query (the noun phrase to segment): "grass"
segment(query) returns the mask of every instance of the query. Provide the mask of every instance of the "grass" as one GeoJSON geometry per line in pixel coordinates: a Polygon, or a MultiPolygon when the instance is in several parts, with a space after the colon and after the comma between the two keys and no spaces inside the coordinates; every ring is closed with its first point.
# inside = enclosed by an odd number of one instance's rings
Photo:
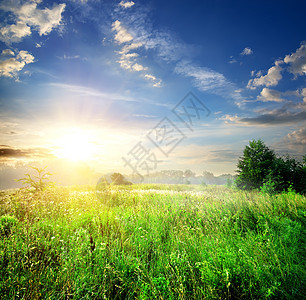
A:
{"type": "Polygon", "coordinates": [[[124,187],[116,186],[97,193],[93,187],[55,188],[34,193],[27,189],[1,193],[0,202],[0,299],[286,299],[304,299],[305,273],[305,197],[292,193],[285,193],[273,196],[256,192],[246,192],[217,186],[165,185],[135,185],[124,187]]]}

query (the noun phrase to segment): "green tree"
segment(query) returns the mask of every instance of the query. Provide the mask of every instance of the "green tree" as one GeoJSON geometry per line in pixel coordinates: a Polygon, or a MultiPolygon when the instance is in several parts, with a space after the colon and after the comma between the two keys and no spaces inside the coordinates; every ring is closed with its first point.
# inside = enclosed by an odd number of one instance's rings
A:
{"type": "Polygon", "coordinates": [[[117,185],[131,185],[132,183],[128,181],[126,181],[123,175],[119,173],[114,173],[109,177],[111,177],[112,183],[112,184],[117,185]]]}
{"type": "Polygon", "coordinates": [[[285,190],[287,190],[291,187],[300,192],[302,191],[303,181],[305,187],[305,169],[303,172],[303,164],[292,158],[288,155],[282,157],[277,157],[270,166],[270,170],[268,178],[269,181],[273,181],[275,187],[275,191],[278,192],[285,190]]]}
{"type": "Polygon", "coordinates": [[[276,157],[274,151],[269,149],[262,140],[252,140],[245,148],[243,152],[243,156],[239,160],[237,165],[238,171],[237,169],[238,177],[236,183],[237,187],[245,189],[259,188],[263,183],[269,174],[271,165],[274,163],[276,157]]]}

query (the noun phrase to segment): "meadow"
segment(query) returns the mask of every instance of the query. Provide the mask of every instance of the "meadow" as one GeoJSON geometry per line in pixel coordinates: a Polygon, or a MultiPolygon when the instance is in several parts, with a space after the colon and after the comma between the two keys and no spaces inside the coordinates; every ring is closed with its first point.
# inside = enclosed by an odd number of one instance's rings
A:
{"type": "Polygon", "coordinates": [[[305,299],[305,222],[306,218],[305,197],[291,192],[271,195],[256,191],[248,192],[222,186],[178,185],[134,185],[130,186],[108,186],[98,191],[92,186],[57,187],[35,192],[28,189],[0,192],[0,299],[237,299],[305,299]]]}

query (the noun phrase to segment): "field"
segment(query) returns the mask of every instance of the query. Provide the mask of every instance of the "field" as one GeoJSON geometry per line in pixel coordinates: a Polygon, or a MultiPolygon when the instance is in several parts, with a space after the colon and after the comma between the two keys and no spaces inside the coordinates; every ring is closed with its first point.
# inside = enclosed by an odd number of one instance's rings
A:
{"type": "Polygon", "coordinates": [[[305,273],[305,222],[306,218],[305,197],[290,192],[272,196],[257,192],[245,192],[221,186],[163,185],[135,185],[127,187],[113,186],[97,192],[94,187],[57,187],[41,192],[34,193],[27,189],[1,193],[0,204],[0,299],[233,299],[304,299],[305,273]]]}

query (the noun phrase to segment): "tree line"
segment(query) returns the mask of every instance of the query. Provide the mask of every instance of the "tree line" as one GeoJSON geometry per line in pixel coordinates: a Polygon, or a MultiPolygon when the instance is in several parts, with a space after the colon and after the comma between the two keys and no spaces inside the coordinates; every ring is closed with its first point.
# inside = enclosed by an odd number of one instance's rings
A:
{"type": "Polygon", "coordinates": [[[238,170],[237,171],[238,175],[235,182],[237,187],[241,189],[259,189],[271,193],[275,193],[283,191],[293,190],[299,193],[306,194],[306,155],[304,155],[303,160],[299,161],[289,156],[290,155],[281,156],[277,154],[271,149],[265,145],[263,141],[259,140],[253,140],[244,148],[243,155],[239,160],[237,166],[238,170]]]}

